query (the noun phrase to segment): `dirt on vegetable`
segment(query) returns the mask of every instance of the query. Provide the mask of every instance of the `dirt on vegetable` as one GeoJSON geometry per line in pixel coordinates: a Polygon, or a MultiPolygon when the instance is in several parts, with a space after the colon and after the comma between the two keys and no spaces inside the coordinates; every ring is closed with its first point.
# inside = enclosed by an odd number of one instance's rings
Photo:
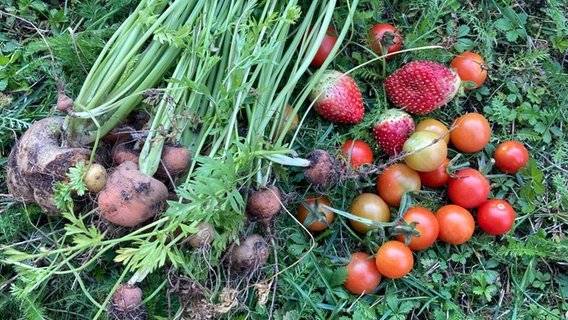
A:
{"type": "Polygon", "coordinates": [[[156,173],[158,176],[166,178],[169,177],[174,177],[182,175],[188,171],[190,166],[191,160],[191,155],[189,149],[181,145],[165,145],[162,151],[160,165],[156,173]]]}
{"type": "Polygon", "coordinates": [[[213,225],[207,222],[200,222],[197,226],[198,231],[188,237],[188,243],[191,247],[201,249],[205,249],[209,246],[216,236],[216,232],[213,225]]]}
{"type": "Polygon", "coordinates": [[[266,262],[270,254],[269,246],[266,240],[261,236],[257,234],[253,234],[248,236],[237,245],[233,247],[229,253],[230,255],[230,269],[239,272],[252,272],[263,266],[266,262]]]}
{"type": "Polygon", "coordinates": [[[139,287],[126,284],[120,284],[114,293],[108,307],[108,312],[111,319],[130,320],[140,320],[147,319],[147,314],[145,306],[141,304],[142,298],[142,291],[139,287]]]}
{"type": "Polygon", "coordinates": [[[281,209],[281,194],[279,189],[275,186],[271,186],[267,188],[254,191],[248,198],[246,207],[247,213],[251,218],[264,224],[270,223],[281,209]]]}
{"type": "Polygon", "coordinates": [[[109,176],[106,186],[100,193],[98,199],[98,204],[102,217],[114,224],[126,227],[133,227],[153,217],[164,209],[168,195],[168,191],[166,187],[162,182],[139,171],[137,166],[134,162],[127,161],[118,166],[109,176]]]}
{"type": "Polygon", "coordinates": [[[92,150],[84,148],[69,148],[64,146],[62,126],[64,118],[60,117],[52,117],[37,121],[29,128],[15,144],[8,159],[7,170],[7,182],[9,191],[16,201],[28,203],[35,202],[49,215],[56,215],[60,214],[55,201],[53,188],[57,182],[65,182],[70,168],[75,166],[80,162],[88,163],[92,150]]]}
{"type": "Polygon", "coordinates": [[[307,155],[307,159],[310,161],[311,165],[304,170],[304,175],[308,181],[316,185],[323,185],[332,184],[339,180],[341,171],[341,163],[333,156],[324,150],[316,149],[311,152],[307,155]]]}

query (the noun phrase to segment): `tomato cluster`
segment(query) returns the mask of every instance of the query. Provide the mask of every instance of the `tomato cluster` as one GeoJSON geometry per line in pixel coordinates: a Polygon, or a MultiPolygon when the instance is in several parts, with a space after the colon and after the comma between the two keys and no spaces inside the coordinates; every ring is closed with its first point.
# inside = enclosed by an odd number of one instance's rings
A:
{"type": "MultiPolygon", "coordinates": [[[[432,188],[445,187],[450,203],[441,205],[435,212],[420,206],[409,207],[402,215],[393,230],[394,240],[388,240],[379,247],[374,256],[365,252],[354,252],[346,267],[348,275],[343,287],[355,294],[366,294],[375,291],[383,277],[394,279],[403,277],[411,271],[414,263],[413,251],[429,249],[437,240],[453,245],[460,245],[468,241],[473,235],[477,224],[481,230],[492,235],[503,235],[512,229],[515,219],[515,211],[507,201],[500,199],[490,199],[490,183],[483,173],[473,168],[454,170],[447,154],[448,145],[463,153],[473,153],[484,149],[491,136],[491,129],[485,117],[477,113],[468,113],[454,120],[450,130],[441,122],[432,118],[425,119],[417,125],[415,135],[426,136],[428,143],[419,140],[412,142],[421,150],[415,164],[407,156],[404,162],[395,163],[385,168],[377,178],[376,193],[362,193],[354,198],[349,208],[349,213],[357,218],[349,218],[350,225],[357,233],[366,234],[377,229],[377,224],[391,222],[390,207],[399,207],[406,193],[420,191],[423,185],[432,188]],[[435,145],[429,145],[435,138],[439,138],[435,145]],[[418,171],[414,168],[429,168],[424,171],[418,171]],[[476,218],[470,210],[476,210],[476,218]],[[420,155],[425,150],[429,152],[420,155]]],[[[520,142],[508,141],[497,146],[494,155],[497,168],[506,173],[515,173],[527,163],[529,153],[520,142]]],[[[340,152],[349,168],[356,171],[364,165],[373,165],[373,151],[365,142],[358,140],[348,140],[342,146],[340,152]]],[[[316,229],[308,225],[309,230],[322,230],[332,221],[328,218],[327,223],[316,229]]],[[[304,206],[299,213],[300,222],[305,220],[304,206]]]]}
{"type": "MultiPolygon", "coordinates": [[[[507,201],[502,199],[490,199],[491,186],[482,169],[468,168],[456,169],[448,155],[448,151],[472,155],[485,149],[491,139],[491,124],[481,113],[471,112],[456,117],[449,127],[435,118],[422,118],[404,144],[402,154],[379,174],[376,181],[376,194],[367,190],[353,199],[346,214],[351,228],[360,235],[370,234],[381,226],[392,226],[391,239],[386,239],[376,250],[375,254],[359,251],[352,253],[346,268],[348,275],[343,287],[355,294],[367,294],[376,290],[383,277],[394,279],[404,277],[412,270],[414,262],[414,252],[430,248],[437,240],[452,245],[461,245],[470,240],[477,226],[483,231],[492,235],[504,235],[512,229],[515,219],[515,211],[507,201]],[[422,206],[406,207],[405,198],[421,190],[423,186],[430,188],[444,188],[448,201],[433,210],[422,206]],[[398,217],[392,222],[391,208],[401,207],[398,217]]],[[[318,232],[325,230],[332,222],[334,218],[331,201],[323,195],[309,195],[298,208],[298,218],[309,231],[318,232]]],[[[470,52],[465,52],[455,57],[450,65],[458,74],[466,90],[472,90],[481,86],[487,78],[487,66],[480,55],[470,52]]],[[[374,25],[368,32],[367,38],[370,48],[385,61],[392,59],[402,46],[402,38],[398,30],[393,26],[384,23],[374,25]]],[[[496,168],[505,173],[514,174],[526,165],[529,157],[528,150],[518,141],[507,141],[498,145],[493,154],[496,168]]],[[[346,140],[337,153],[343,159],[344,169],[360,174],[362,167],[373,166],[375,159],[372,148],[363,140],[346,140]]],[[[324,61],[335,43],[335,33],[329,30],[315,60],[324,61]]]]}
{"type": "MultiPolygon", "coordinates": [[[[394,279],[403,277],[411,271],[414,263],[413,251],[427,250],[438,240],[453,245],[460,245],[468,241],[473,235],[477,224],[481,230],[492,235],[503,235],[513,228],[515,211],[507,201],[500,199],[490,199],[490,183],[483,173],[473,168],[454,170],[451,161],[447,156],[448,145],[463,153],[472,153],[484,149],[491,137],[491,129],[485,117],[477,113],[469,113],[456,118],[449,130],[444,123],[432,118],[425,119],[417,125],[415,135],[426,135],[430,142],[435,138],[441,138],[435,143],[442,145],[443,152],[417,143],[422,151],[430,149],[430,153],[413,153],[418,157],[389,165],[377,176],[376,193],[364,192],[352,199],[349,209],[349,222],[354,231],[364,235],[376,229],[379,224],[392,222],[390,208],[400,206],[404,196],[410,192],[419,192],[423,186],[434,188],[444,187],[451,203],[443,204],[434,212],[427,208],[419,206],[410,207],[402,215],[393,230],[394,240],[385,241],[377,250],[374,256],[365,252],[354,252],[346,266],[348,276],[343,287],[355,294],[367,294],[375,291],[383,277],[394,279]],[[475,219],[470,210],[477,210],[475,219]],[[417,167],[432,170],[417,171],[417,167]]],[[[298,209],[298,218],[308,230],[315,232],[324,231],[332,222],[335,214],[327,208],[333,208],[331,201],[323,195],[308,195],[298,209]]],[[[527,163],[529,153],[520,142],[508,141],[499,145],[495,150],[494,157],[497,168],[506,173],[515,173],[527,163]]],[[[362,140],[347,140],[339,150],[347,169],[357,171],[363,166],[373,166],[373,150],[362,140]]]]}

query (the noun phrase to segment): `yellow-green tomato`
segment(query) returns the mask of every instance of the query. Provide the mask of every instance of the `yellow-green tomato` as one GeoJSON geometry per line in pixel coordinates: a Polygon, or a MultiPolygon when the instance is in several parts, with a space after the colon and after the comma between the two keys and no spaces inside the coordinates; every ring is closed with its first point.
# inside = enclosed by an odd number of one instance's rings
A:
{"type": "Polygon", "coordinates": [[[409,154],[403,158],[405,163],[411,168],[417,171],[421,171],[426,172],[435,170],[442,165],[447,156],[447,144],[442,140],[438,134],[430,131],[415,131],[403,145],[403,150],[409,154]]]}
{"type": "MultiPolygon", "coordinates": [[[[357,196],[352,202],[349,209],[350,213],[361,218],[369,219],[375,222],[386,222],[390,221],[390,213],[389,208],[385,201],[378,195],[371,193],[364,193],[357,196]]],[[[350,219],[350,223],[355,230],[359,232],[364,233],[377,228],[376,226],[350,219]]]]}

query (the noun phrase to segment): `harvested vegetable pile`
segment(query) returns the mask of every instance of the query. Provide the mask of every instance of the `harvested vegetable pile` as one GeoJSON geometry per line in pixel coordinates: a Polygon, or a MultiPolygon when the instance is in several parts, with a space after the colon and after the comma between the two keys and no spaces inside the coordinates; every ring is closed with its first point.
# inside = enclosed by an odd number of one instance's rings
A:
{"type": "Polygon", "coordinates": [[[141,0],[135,4],[75,3],[48,10],[41,0],[0,11],[12,29],[34,54],[5,56],[14,45],[0,36],[0,87],[15,96],[27,68],[42,76],[32,86],[53,110],[19,122],[17,110],[35,110],[24,93],[16,102],[0,94],[0,123],[25,124],[10,131],[14,147],[4,144],[7,192],[0,207],[0,243],[0,305],[21,318],[198,319],[378,319],[466,318],[479,313],[481,318],[560,317],[567,312],[565,211],[568,207],[565,130],[567,97],[560,95],[565,85],[566,20],[558,13],[567,7],[548,1],[538,13],[534,4],[512,2],[509,7],[492,0],[478,5],[460,1],[417,2],[240,0],[234,1],[175,0],[141,0]],[[9,65],[40,53],[45,57],[17,68],[9,65]],[[44,24],[58,25],[61,29],[44,38],[44,24]],[[91,15],[92,19],[67,22],[66,18],[91,15]],[[37,24],[30,11],[44,15],[37,24]],[[73,309],[72,316],[58,311],[73,309]]]}
{"type": "MultiPolygon", "coordinates": [[[[235,3],[179,0],[169,3],[146,0],[140,3],[107,43],[92,67],[78,95],[73,99],[63,92],[59,93],[58,109],[67,117],[49,118],[36,123],[18,142],[11,154],[8,171],[9,189],[15,200],[38,203],[47,213],[67,218],[68,236],[74,239],[75,246],[60,249],[67,255],[76,256],[96,251],[95,256],[74,267],[55,260],[48,268],[50,274],[61,272],[62,267],[78,270],[96,261],[96,257],[108,250],[116,250],[115,261],[125,265],[123,277],[132,272],[130,280],[120,285],[111,300],[111,316],[129,311],[138,314],[140,299],[127,297],[135,286],[158,268],[171,268],[199,283],[217,275],[229,290],[246,290],[251,282],[266,282],[269,287],[276,277],[259,272],[268,259],[273,243],[271,225],[283,205],[272,168],[282,164],[306,167],[311,161],[295,158],[285,139],[298,120],[298,106],[302,105],[314,81],[306,83],[302,95],[294,97],[316,52],[333,13],[334,3],[314,2],[303,9],[296,2],[274,1],[269,2],[239,1],[235,3]],[[247,232],[257,221],[262,227],[262,235],[247,232]],[[249,272],[244,282],[230,273],[249,272]],[[186,241],[198,250],[184,250],[186,241]]],[[[220,298],[218,288],[211,288],[198,297],[212,302],[220,298]]],[[[191,314],[199,301],[181,301],[181,305],[192,305],[191,309],[178,309],[177,315],[191,314]]],[[[247,295],[241,292],[233,299],[242,300],[247,295]]],[[[32,290],[40,284],[33,282],[25,290],[32,290]]],[[[341,41],[327,49],[337,51],[341,41]]],[[[345,37],[345,29],[338,39],[345,37]]]]}

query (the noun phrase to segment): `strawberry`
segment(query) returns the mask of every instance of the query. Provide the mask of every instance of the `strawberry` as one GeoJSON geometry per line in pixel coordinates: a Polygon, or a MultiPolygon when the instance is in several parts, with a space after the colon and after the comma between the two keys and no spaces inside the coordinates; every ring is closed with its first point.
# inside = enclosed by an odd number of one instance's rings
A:
{"type": "Polygon", "coordinates": [[[428,61],[414,61],[407,64],[385,79],[385,83],[386,93],[394,105],[411,113],[423,115],[429,113],[446,104],[454,98],[460,86],[460,78],[454,70],[436,62],[428,61]]]}
{"type": "Polygon", "coordinates": [[[325,119],[333,122],[346,123],[356,123],[362,120],[364,113],[364,109],[361,91],[353,79],[347,75],[335,70],[325,70],[318,82],[309,95],[309,99],[314,101],[314,108],[317,113],[325,119]]]}
{"type": "Polygon", "coordinates": [[[393,156],[402,151],[404,142],[408,139],[410,133],[414,131],[415,127],[413,118],[407,112],[397,109],[389,109],[380,116],[373,129],[373,133],[378,145],[390,156],[393,156]]]}

